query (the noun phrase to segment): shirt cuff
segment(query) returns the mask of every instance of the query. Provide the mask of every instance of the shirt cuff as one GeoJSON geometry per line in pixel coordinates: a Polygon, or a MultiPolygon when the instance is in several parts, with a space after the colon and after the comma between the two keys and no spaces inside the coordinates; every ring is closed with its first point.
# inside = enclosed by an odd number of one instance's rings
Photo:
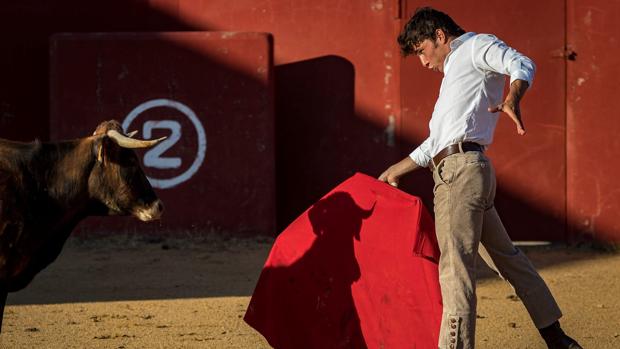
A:
{"type": "Polygon", "coordinates": [[[418,147],[408,156],[419,166],[422,167],[428,167],[429,164],[431,160],[431,157],[427,155],[418,147]]]}
{"type": "Polygon", "coordinates": [[[520,68],[513,71],[510,75],[510,83],[514,82],[516,80],[523,80],[528,82],[528,88],[532,87],[533,79],[533,74],[531,70],[527,68],[527,64],[524,68],[523,63],[520,63],[520,68]]]}
{"type": "Polygon", "coordinates": [[[527,81],[528,85],[528,90],[532,85],[533,79],[527,73],[523,71],[519,71],[512,74],[511,73],[510,84],[516,80],[522,80],[527,81]]]}

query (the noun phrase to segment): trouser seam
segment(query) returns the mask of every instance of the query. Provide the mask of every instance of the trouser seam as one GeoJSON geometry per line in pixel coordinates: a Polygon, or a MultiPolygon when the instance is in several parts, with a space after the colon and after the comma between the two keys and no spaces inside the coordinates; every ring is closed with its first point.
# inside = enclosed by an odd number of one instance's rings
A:
{"type": "MultiPolygon", "coordinates": [[[[447,204],[448,211],[448,220],[447,218],[448,226],[446,230],[449,235],[450,235],[447,239],[449,246],[446,248],[451,252],[448,252],[448,266],[450,269],[450,279],[454,279],[452,273],[454,273],[454,254],[455,250],[454,239],[454,234],[453,229],[454,224],[453,220],[455,215],[454,214],[454,207],[453,205],[454,201],[452,196],[453,192],[452,184],[456,181],[456,173],[454,173],[454,169],[452,169],[451,177],[452,181],[447,186],[447,197],[448,205],[447,204]]],[[[450,338],[449,334],[450,328],[446,328],[444,332],[444,336],[443,340],[446,348],[450,345],[450,338]]],[[[449,319],[445,326],[450,326],[449,319]]],[[[452,300],[450,300],[452,308],[454,306],[452,300]]],[[[451,314],[447,313],[447,318],[450,319],[450,315],[451,314]]],[[[456,348],[458,346],[458,342],[454,343],[456,348]]],[[[453,312],[456,309],[449,309],[453,312]]],[[[458,327],[457,331],[461,329],[458,327]]],[[[450,285],[444,285],[447,287],[450,285]]],[[[457,336],[457,342],[459,337],[457,336]]]]}

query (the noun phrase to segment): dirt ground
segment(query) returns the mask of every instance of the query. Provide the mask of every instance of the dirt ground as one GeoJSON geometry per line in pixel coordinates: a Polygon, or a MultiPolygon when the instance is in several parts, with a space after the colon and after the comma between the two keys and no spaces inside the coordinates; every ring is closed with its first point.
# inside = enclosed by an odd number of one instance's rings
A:
{"type": "MultiPolygon", "coordinates": [[[[264,338],[243,322],[242,318],[262,266],[273,241],[265,238],[223,239],[218,237],[173,239],[122,237],[90,239],[71,238],[57,261],[41,273],[27,289],[9,295],[0,343],[3,348],[270,348],[264,338]]],[[[620,348],[620,254],[605,253],[588,248],[567,248],[559,245],[524,249],[548,283],[564,312],[563,327],[586,348],[620,348]]],[[[508,284],[496,278],[486,269],[480,270],[477,348],[544,348],[522,305],[508,284]]]]}

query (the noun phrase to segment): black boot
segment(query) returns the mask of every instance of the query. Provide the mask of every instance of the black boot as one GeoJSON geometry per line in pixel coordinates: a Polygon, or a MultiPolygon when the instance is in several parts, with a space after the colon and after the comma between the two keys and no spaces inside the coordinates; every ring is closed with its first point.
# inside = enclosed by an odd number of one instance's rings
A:
{"type": "Polygon", "coordinates": [[[562,330],[558,321],[549,326],[538,330],[540,333],[547,345],[549,349],[583,349],[575,340],[565,334],[563,330],[562,330]]]}

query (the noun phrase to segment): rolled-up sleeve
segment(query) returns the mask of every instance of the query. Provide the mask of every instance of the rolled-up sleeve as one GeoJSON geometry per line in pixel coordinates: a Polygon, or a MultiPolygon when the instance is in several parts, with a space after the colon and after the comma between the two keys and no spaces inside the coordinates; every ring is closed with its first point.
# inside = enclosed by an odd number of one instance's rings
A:
{"type": "Polygon", "coordinates": [[[430,154],[430,150],[431,138],[429,137],[412,152],[409,156],[418,166],[424,167],[428,167],[430,162],[432,158],[430,154]]]}
{"type": "Polygon", "coordinates": [[[532,85],[536,69],[534,62],[531,59],[505,44],[504,42],[489,34],[480,34],[476,39],[472,54],[473,62],[477,69],[484,71],[490,71],[510,76],[510,83],[518,79],[527,81],[530,88],[532,85]]]}

